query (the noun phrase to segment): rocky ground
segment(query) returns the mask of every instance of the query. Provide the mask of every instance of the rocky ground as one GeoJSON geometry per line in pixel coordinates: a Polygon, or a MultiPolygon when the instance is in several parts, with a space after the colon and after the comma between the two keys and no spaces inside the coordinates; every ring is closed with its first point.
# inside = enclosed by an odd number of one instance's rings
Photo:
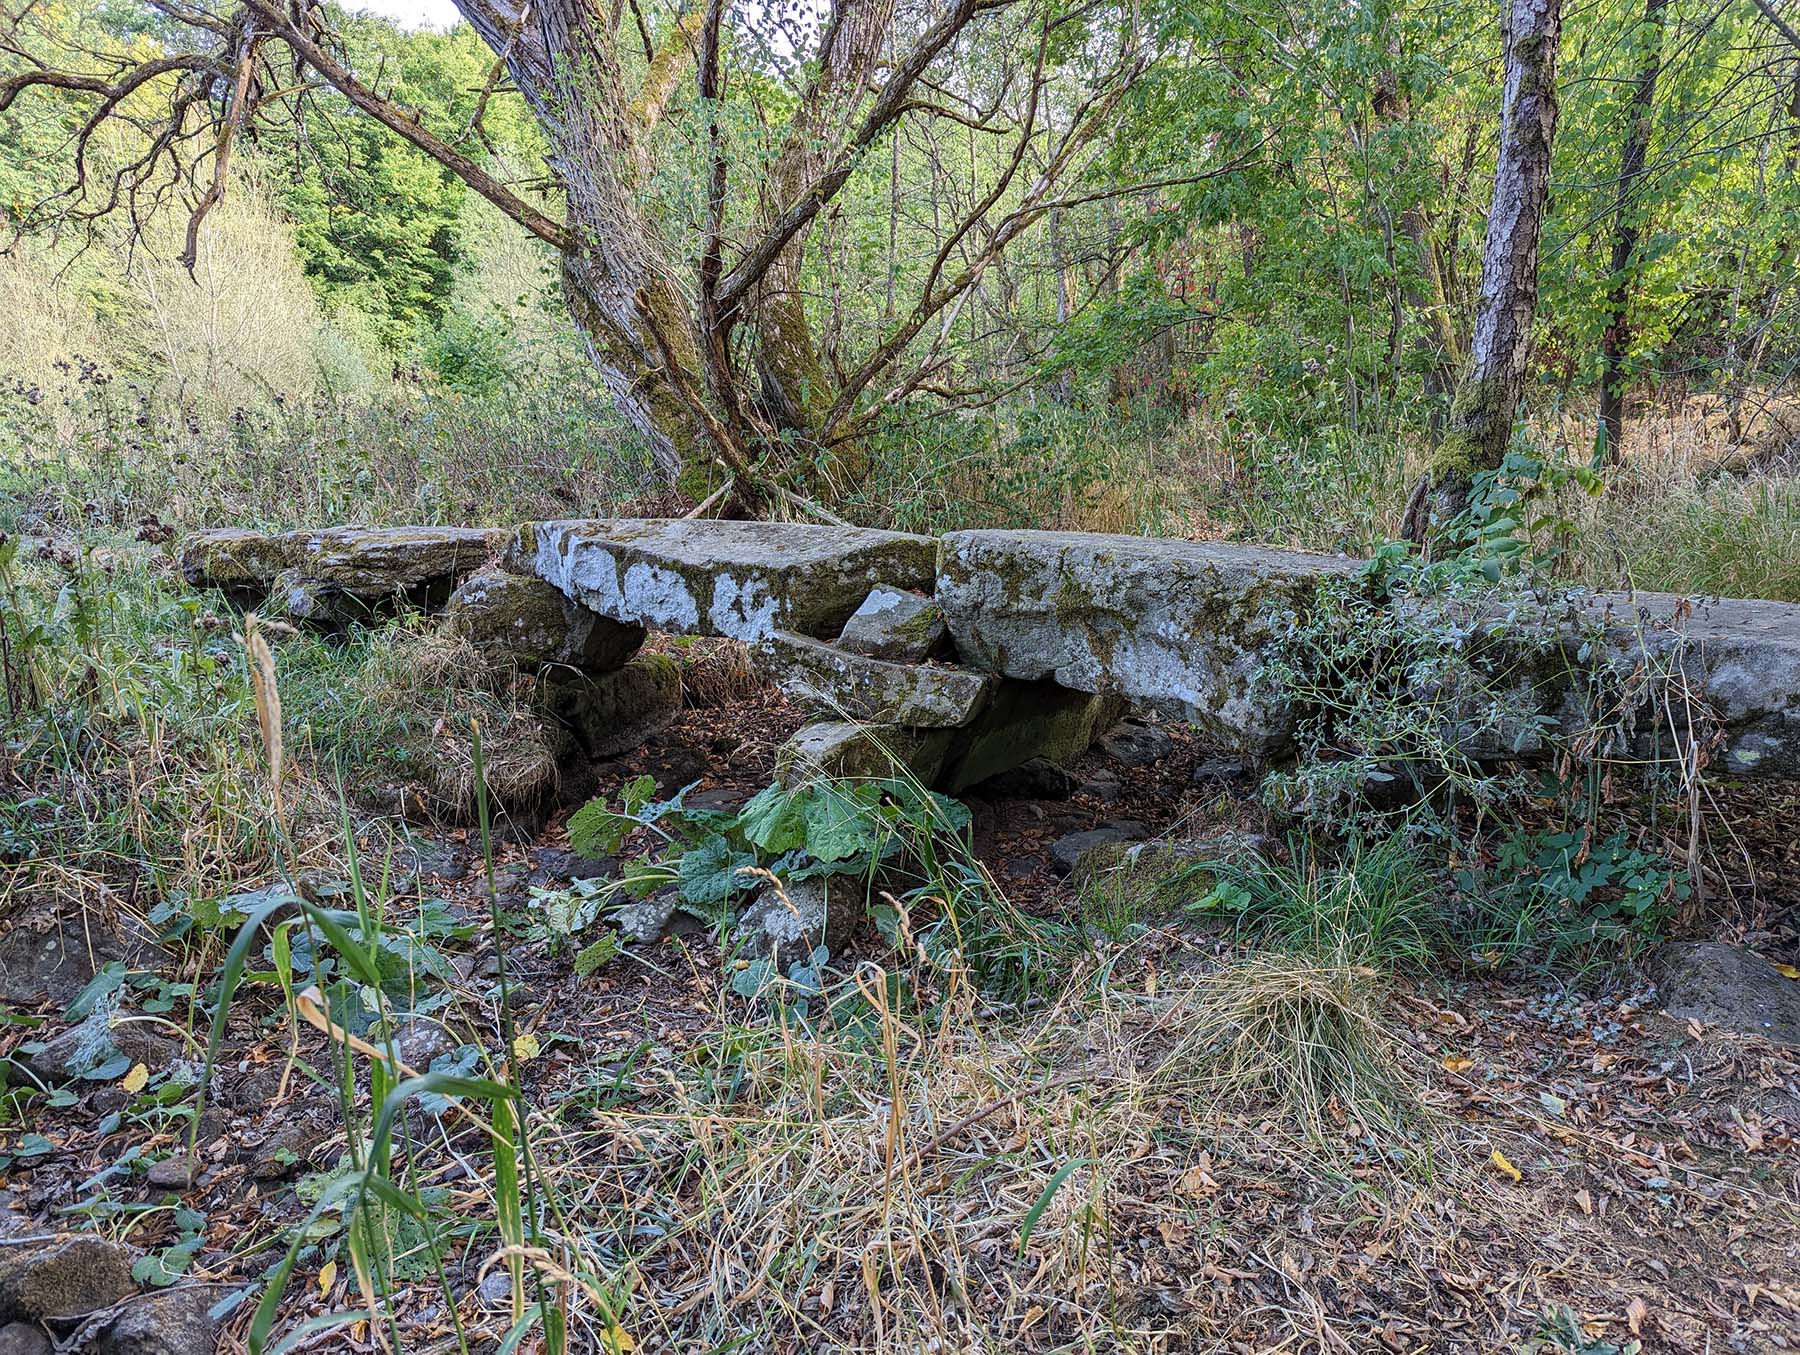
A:
{"type": "MultiPolygon", "coordinates": [[[[571,1224],[601,1253],[627,1199],[646,1245],[622,1272],[636,1349],[890,1350],[896,1330],[955,1349],[1490,1351],[1500,1349],[1751,1351],[1800,1349],[1800,1028],[1767,1027],[1787,1045],[1725,1028],[1745,1016],[1702,983],[1673,1017],[1647,980],[1611,972],[1581,983],[1469,975],[1399,981],[1383,1004],[1417,1109],[1390,1138],[1328,1106],[1323,1143],[1300,1144],[1288,1125],[1166,1077],[1191,1003],[1232,940],[1179,914],[1147,915],[1130,939],[1093,938],[1097,958],[1071,996],[940,1034],[942,1095],[900,1194],[866,1132],[877,1101],[820,1106],[808,1138],[777,1135],[798,1114],[776,1067],[799,1047],[825,1064],[867,1057],[784,1034],[721,981],[729,962],[699,922],[677,912],[591,976],[541,942],[509,947],[519,1026],[513,1065],[541,1119],[558,1191],[608,1222],[571,1224]],[[883,1299],[860,1227],[921,1229],[883,1299]],[[786,1201],[817,1198],[816,1170],[837,1171],[847,1231],[785,1218],[786,1201]],[[1087,1163],[1041,1215],[1029,1249],[1019,1222],[1058,1160],[1087,1163]],[[810,1268],[773,1269],[776,1237],[813,1226],[824,1240],[810,1268]],[[695,1088],[729,1069],[745,1085],[701,1114],[695,1088]],[[696,1152],[730,1162],[738,1194],[712,1195],[696,1152]]],[[[45,1084],[6,1143],[0,1245],[0,1353],[82,1349],[188,1355],[245,1340],[256,1284],[349,1149],[335,1098],[305,1071],[329,1068],[327,1042],[313,1029],[290,1030],[272,984],[233,1010],[217,1080],[189,1151],[193,984],[219,960],[216,946],[174,955],[131,945],[129,908],[61,931],[64,948],[135,957],[154,973],[127,989],[110,1033],[119,1065],[83,1066],[82,1026],[63,1017],[70,976],[39,947],[35,964],[57,995],[23,1005],[4,1039],[14,1085],[45,1084]]],[[[1027,910],[1061,916],[1109,844],[1265,831],[1241,768],[1154,724],[1124,722],[1069,770],[1032,763],[970,794],[976,855],[1027,910]]],[[[463,828],[421,839],[394,860],[393,918],[436,917],[449,997],[400,1031],[402,1060],[422,1069],[491,1029],[493,950],[475,834],[463,828]]],[[[734,808],[766,784],[801,711],[767,687],[718,708],[689,709],[647,744],[596,769],[602,788],[645,772],[715,808],[734,808]]],[[[475,1346],[492,1349],[510,1322],[491,1234],[449,1237],[449,1296],[405,1265],[391,1310],[411,1350],[455,1349],[451,1302],[475,1346]]],[[[1747,889],[1733,905],[1738,930],[1774,961],[1794,963],[1797,795],[1790,788],[1734,807],[1747,889]]],[[[557,821],[505,836],[495,877],[504,908],[522,906],[530,889],[608,875],[618,863],[575,856],[557,821]]],[[[415,1114],[412,1171],[453,1210],[484,1195],[454,1117],[415,1114]]],[[[324,1228],[283,1311],[283,1328],[359,1303],[356,1281],[324,1228]]],[[[1800,1016],[1800,983],[1756,970],[1772,1023],[1800,1016]]],[[[318,1348],[370,1349],[379,1336],[362,1323],[313,1338],[318,1348]]],[[[885,953],[872,928],[850,938],[839,965],[885,953]]],[[[22,1002],[27,955],[15,948],[7,964],[12,1001],[22,1002]]],[[[624,1349],[617,1332],[588,1333],[589,1349],[624,1349]]],[[[1702,953],[1683,975],[1738,961],[1702,953]]]]}

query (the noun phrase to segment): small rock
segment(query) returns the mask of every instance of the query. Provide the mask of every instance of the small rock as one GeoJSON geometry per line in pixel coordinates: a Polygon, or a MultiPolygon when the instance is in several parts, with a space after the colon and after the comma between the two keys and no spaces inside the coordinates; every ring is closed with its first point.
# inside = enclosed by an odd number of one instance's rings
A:
{"type": "Polygon", "coordinates": [[[486,1307],[497,1307],[508,1302],[512,1292],[511,1278],[508,1270],[503,1267],[497,1267],[492,1270],[480,1281],[477,1292],[479,1298],[486,1307]]]}
{"type": "Polygon", "coordinates": [[[1174,746],[1173,740],[1167,732],[1156,726],[1139,719],[1128,718],[1115,726],[1097,741],[1106,753],[1125,766],[1134,768],[1152,765],[1170,754],[1174,746]]]}
{"type": "Polygon", "coordinates": [[[611,857],[586,857],[569,850],[557,848],[540,848],[532,855],[537,867],[528,879],[528,883],[540,887],[563,882],[612,878],[618,874],[618,861],[611,857]]]}
{"type": "Polygon", "coordinates": [[[174,1155],[155,1162],[149,1167],[146,1177],[148,1184],[154,1188],[170,1190],[187,1190],[192,1185],[197,1166],[183,1155],[174,1155]]]}
{"type": "Polygon", "coordinates": [[[105,1011],[97,1010],[89,1018],[49,1039],[41,1050],[21,1060],[27,1073],[47,1084],[60,1085],[86,1076],[122,1056],[134,1063],[142,1063],[153,1072],[168,1067],[184,1054],[183,1046],[173,1038],[159,1034],[146,1022],[109,1018],[105,1011]]]}
{"type": "Polygon", "coordinates": [[[1144,825],[1135,821],[1117,821],[1094,829],[1067,834],[1051,845],[1051,868],[1056,875],[1066,877],[1074,872],[1083,854],[1091,849],[1124,842],[1140,841],[1148,835],[1144,825]]]}
{"type": "Polygon", "coordinates": [[[1034,878],[1041,872],[1045,864],[1042,858],[1034,855],[1010,857],[1003,862],[1002,871],[1008,878],[1022,880],[1034,878]]]}
{"type": "Polygon", "coordinates": [[[1069,798],[1075,791],[1079,783],[1074,775],[1061,766],[1045,758],[1034,758],[1016,767],[990,778],[975,788],[975,793],[998,799],[1038,799],[1061,800],[1069,798]]]}
{"type": "Polygon", "coordinates": [[[471,855],[467,847],[451,843],[439,843],[426,839],[416,839],[410,844],[418,875],[423,879],[450,882],[460,881],[470,873],[471,855]]]}
{"type": "Polygon", "coordinates": [[[743,807],[750,797],[745,791],[733,787],[721,787],[694,791],[684,799],[684,808],[729,813],[735,813],[743,807]]]}
{"type": "Polygon", "coordinates": [[[660,940],[668,929],[677,909],[680,894],[673,888],[665,888],[643,899],[631,901],[613,912],[613,920],[623,938],[630,943],[649,946],[660,940]]]}
{"type": "Polygon", "coordinates": [[[850,940],[864,911],[860,877],[818,877],[785,885],[782,891],[766,885],[742,912],[734,934],[746,956],[772,958],[778,969],[784,970],[797,961],[805,960],[821,943],[836,956],[850,940]]]}
{"type": "Polygon", "coordinates": [[[1240,783],[1250,776],[1250,769],[1243,761],[1230,758],[1215,757],[1204,759],[1193,768],[1192,781],[1198,785],[1222,784],[1229,785],[1240,783]]]}
{"type": "Polygon", "coordinates": [[[262,1181],[280,1180],[296,1174],[308,1165],[309,1155],[318,1138],[317,1134],[303,1125],[292,1124],[278,1131],[255,1148],[247,1173],[254,1179],[262,1181]]]}
{"type": "Polygon", "coordinates": [[[93,1347],[97,1355],[213,1355],[218,1346],[217,1326],[207,1311],[222,1293],[209,1288],[175,1288],[147,1295],[126,1305],[117,1317],[101,1332],[93,1347]]]}
{"type": "Polygon", "coordinates": [[[80,1316],[109,1306],[138,1290],[131,1273],[135,1253],[123,1245],[91,1234],[63,1235],[41,1245],[0,1248],[0,1322],[33,1321],[80,1316]]]}
{"type": "Polygon", "coordinates": [[[1105,803],[1115,803],[1123,796],[1123,783],[1118,774],[1108,769],[1100,769],[1093,772],[1083,780],[1078,788],[1079,792],[1105,803]]]}
{"type": "Polygon", "coordinates": [[[31,1324],[15,1322],[0,1328],[0,1355],[51,1355],[54,1348],[52,1342],[43,1330],[31,1324]]]}
{"type": "Polygon", "coordinates": [[[401,1061],[421,1073],[426,1072],[436,1058],[454,1051],[460,1044],[453,1034],[436,1022],[423,1018],[406,1021],[395,1030],[393,1041],[395,1051],[401,1061]]]}
{"type": "Polygon", "coordinates": [[[1665,1010],[1673,1017],[1741,1033],[1761,1036],[1779,1044],[1800,1046],[1800,982],[1786,977],[1769,960],[1743,947],[1713,942],[1672,942],[1659,947],[1649,966],[1665,1010]]]}
{"type": "Polygon", "coordinates": [[[837,644],[839,648],[868,657],[905,663],[918,663],[942,650],[948,635],[944,614],[935,600],[918,593],[883,586],[873,590],[846,623],[837,644]]]}

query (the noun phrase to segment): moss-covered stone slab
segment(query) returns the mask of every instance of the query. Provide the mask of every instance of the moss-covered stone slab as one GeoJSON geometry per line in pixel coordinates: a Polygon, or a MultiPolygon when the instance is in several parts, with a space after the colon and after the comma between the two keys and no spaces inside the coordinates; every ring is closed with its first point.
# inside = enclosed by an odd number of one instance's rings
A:
{"type": "MultiPolygon", "coordinates": [[[[1689,698],[1698,697],[1723,739],[1713,756],[1712,769],[1738,775],[1800,777],[1800,604],[1748,599],[1698,599],[1668,594],[1597,593],[1576,601],[1585,622],[1603,626],[1608,639],[1605,660],[1622,673],[1646,663],[1654,673],[1674,675],[1658,715],[1641,723],[1632,749],[1638,757],[1679,757],[1672,735],[1687,738],[1689,698]]],[[[1571,661],[1580,659],[1580,648],[1572,645],[1571,661]]]]}
{"type": "Polygon", "coordinates": [[[507,534],[482,528],[405,526],[382,528],[341,528],[286,534],[292,550],[291,565],[306,575],[363,599],[419,591],[436,592],[441,603],[460,579],[483,566],[503,545],[507,534]]]}
{"type": "Polygon", "coordinates": [[[606,617],[670,633],[721,636],[753,643],[779,629],[812,636],[834,635],[876,584],[928,590],[935,574],[936,542],[928,538],[878,530],[797,524],[675,519],[550,521],[521,527],[507,550],[507,567],[547,580],[569,597],[606,617]]]}
{"type": "Polygon", "coordinates": [[[1082,533],[980,530],[948,533],[944,538],[936,595],[963,663],[1022,680],[1050,680],[1081,692],[1114,694],[1192,723],[1217,740],[1258,753],[1279,745],[1287,734],[1283,713],[1262,708],[1253,697],[1250,683],[1273,618],[1286,609],[1309,606],[1320,576],[1359,570],[1361,562],[1255,547],[1082,533]]]}
{"type": "Polygon", "coordinates": [[[953,728],[968,724],[984,706],[999,680],[990,675],[952,667],[890,662],[844,651],[823,642],[779,630],[759,641],[756,651],[760,664],[785,692],[839,718],[865,722],[933,728],[953,728]]]}
{"type": "Polygon", "coordinates": [[[544,709],[573,733],[589,756],[596,758],[613,756],[636,747],[668,725],[681,710],[681,680],[678,665],[665,655],[640,655],[614,672],[589,674],[555,671],[538,678],[538,689],[544,709]]]}
{"type": "Polygon", "coordinates": [[[603,617],[574,602],[544,581],[490,567],[463,579],[445,607],[446,624],[498,664],[511,664],[531,670],[555,665],[599,673],[619,669],[638,651],[647,635],[643,627],[603,617]]]}
{"type": "Polygon", "coordinates": [[[790,790],[815,779],[859,781],[904,777],[935,787],[957,732],[949,730],[861,724],[848,721],[823,721],[802,727],[777,752],[775,772],[777,782],[790,790]]]}
{"type": "Polygon", "coordinates": [[[1470,637],[1468,644],[1496,650],[1508,675],[1503,704],[1509,716],[1501,728],[1478,735],[1460,728],[1448,731],[1471,757],[1493,759],[1536,758],[1566,741],[1595,737],[1617,754],[1645,763],[1682,764],[1696,740],[1706,749],[1705,770],[1739,776],[1800,777],[1800,604],[1744,599],[1694,598],[1670,594],[1600,592],[1505,598],[1422,599],[1406,604],[1428,624],[1454,627],[1470,637]]]}
{"type": "Polygon", "coordinates": [[[179,559],[183,575],[192,586],[218,588],[231,594],[248,590],[266,592],[282,572],[291,566],[292,550],[284,536],[241,528],[227,527],[194,533],[185,540],[179,559]]]}
{"type": "Polygon", "coordinates": [[[841,649],[877,659],[916,664],[943,652],[949,635],[942,610],[934,599],[918,593],[884,586],[873,589],[845,625],[836,645],[841,649]]]}
{"type": "Polygon", "coordinates": [[[195,586],[220,588],[239,600],[256,603],[279,587],[286,591],[302,585],[314,610],[320,623],[342,619],[332,599],[346,596],[368,608],[400,599],[412,605],[441,606],[460,579],[480,568],[503,544],[505,534],[476,527],[338,528],[270,534],[234,528],[200,532],[187,540],[181,558],[183,574],[195,586]]]}

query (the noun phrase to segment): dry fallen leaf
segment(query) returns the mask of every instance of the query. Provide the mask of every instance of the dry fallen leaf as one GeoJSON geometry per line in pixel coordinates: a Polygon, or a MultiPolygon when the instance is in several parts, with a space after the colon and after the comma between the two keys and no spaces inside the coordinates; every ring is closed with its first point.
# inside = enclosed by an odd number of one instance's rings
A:
{"type": "Polygon", "coordinates": [[[1589,1192],[1584,1188],[1577,1191],[1574,1200],[1584,1215],[1593,1216],[1593,1201],[1589,1192]]]}
{"type": "Polygon", "coordinates": [[[1626,1322],[1631,1335],[1635,1337],[1641,1336],[1644,1321],[1648,1314],[1648,1306],[1641,1297],[1635,1297],[1627,1304],[1626,1315],[1626,1322]]]}
{"type": "Polygon", "coordinates": [[[1448,1071],[1454,1073],[1463,1073],[1474,1067],[1474,1060],[1464,1057],[1451,1057],[1441,1061],[1442,1066],[1448,1071]]]}
{"type": "Polygon", "coordinates": [[[1210,1156],[1202,1154],[1200,1160],[1179,1179],[1178,1188],[1182,1193],[1192,1197],[1199,1197],[1215,1193],[1221,1188],[1210,1172],[1211,1162],[1210,1156]]]}
{"type": "Polygon", "coordinates": [[[149,1074],[146,1066],[142,1061],[134,1064],[121,1080],[120,1086],[126,1093],[134,1095],[142,1091],[148,1083],[149,1074]]]}
{"type": "Polygon", "coordinates": [[[1774,966],[1778,972],[1788,979],[1800,980],[1800,968],[1790,964],[1779,963],[1774,966]]]}
{"type": "Polygon", "coordinates": [[[541,1043],[535,1035],[528,1033],[516,1037],[513,1042],[512,1051],[514,1059],[520,1062],[526,1062],[538,1057],[541,1051],[541,1043]]]}
{"type": "Polygon", "coordinates": [[[327,1295],[336,1279],[338,1268],[336,1260],[328,1260],[320,1269],[318,1276],[318,1287],[322,1295],[327,1295]]]}
{"type": "Polygon", "coordinates": [[[1522,1172],[1507,1159],[1497,1148],[1490,1152],[1490,1159],[1492,1163],[1501,1173],[1509,1178],[1516,1184],[1522,1182],[1522,1172]]]}

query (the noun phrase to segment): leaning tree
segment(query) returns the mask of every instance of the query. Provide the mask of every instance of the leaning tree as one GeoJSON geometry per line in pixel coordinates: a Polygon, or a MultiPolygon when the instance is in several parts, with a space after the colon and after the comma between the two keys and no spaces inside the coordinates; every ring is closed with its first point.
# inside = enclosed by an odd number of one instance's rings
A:
{"type": "Polygon", "coordinates": [[[27,225],[82,221],[175,199],[186,212],[189,267],[208,213],[230,189],[234,148],[265,121],[319,122],[332,106],[373,118],[449,170],[557,253],[567,308],[617,406],[648,441],[663,472],[697,494],[729,478],[746,508],[826,479],[840,489],[857,474],[860,447],[884,409],[915,398],[954,400],[970,386],[945,349],[958,315],[1006,250],[1053,211],[1133,188],[1096,186],[1090,175],[1113,114],[1149,61],[1150,24],[1131,10],[1054,0],[840,0],[797,23],[759,5],[656,9],[653,0],[455,0],[496,58],[483,98],[518,95],[541,131],[553,188],[534,195],[495,173],[474,139],[439,136],[382,90],[382,72],[360,69],[331,12],[310,0],[141,0],[160,23],[152,50],[70,52],[36,40],[33,4],[0,19],[0,113],[26,95],[73,100],[69,179],[27,215],[27,225]],[[853,352],[822,348],[807,281],[819,227],[857,176],[877,174],[891,161],[884,144],[902,131],[937,125],[982,142],[978,175],[948,213],[934,211],[936,237],[902,298],[853,352]],[[687,216],[658,210],[655,180],[684,164],[693,183],[687,216]],[[102,128],[129,123],[131,152],[109,159],[94,150],[102,128]],[[749,134],[730,110],[749,106],[749,134]]]}

